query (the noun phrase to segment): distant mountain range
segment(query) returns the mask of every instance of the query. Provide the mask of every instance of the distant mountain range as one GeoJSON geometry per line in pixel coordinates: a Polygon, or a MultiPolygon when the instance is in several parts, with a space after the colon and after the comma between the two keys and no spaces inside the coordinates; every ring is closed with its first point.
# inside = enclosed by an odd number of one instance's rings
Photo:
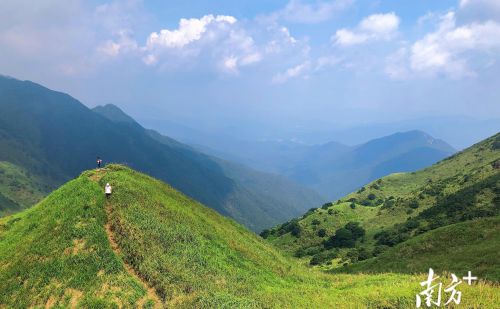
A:
{"type": "MultiPolygon", "coordinates": [[[[107,162],[123,163],[166,181],[179,190],[224,215],[229,216],[257,231],[295,216],[323,200],[319,194],[281,177],[253,171],[247,168],[205,155],[188,146],[150,130],[145,129],[115,106],[108,105],[91,110],[67,94],[50,90],[32,82],[0,77],[0,161],[7,162],[34,181],[40,179],[46,184],[45,193],[79,174],[84,170],[94,167],[97,155],[107,162]]],[[[9,207],[0,205],[0,212],[8,213],[31,205],[17,201],[14,194],[7,194],[9,202],[9,207]]],[[[13,185],[6,186],[5,192],[13,192],[13,185]]],[[[38,189],[33,192],[40,196],[38,189]]],[[[29,193],[31,189],[22,191],[29,193]]]]}
{"type": "Polygon", "coordinates": [[[380,138],[355,146],[349,146],[336,142],[332,142],[321,145],[307,145],[295,142],[287,141],[243,142],[234,141],[231,145],[220,144],[220,151],[210,147],[196,146],[202,151],[241,163],[262,171],[281,174],[316,190],[331,200],[342,196],[377,178],[396,172],[411,172],[430,165],[454,153],[455,149],[442,140],[436,139],[422,131],[414,130],[394,134],[380,138]]]}
{"type": "Polygon", "coordinates": [[[359,188],[370,181],[395,172],[411,172],[431,165],[455,152],[455,150],[444,141],[436,139],[421,131],[410,131],[395,134],[370,141],[361,145],[353,147],[343,147],[338,144],[327,144],[321,147],[314,148],[305,158],[286,173],[289,177],[313,188],[332,199],[338,198],[359,188]]]}

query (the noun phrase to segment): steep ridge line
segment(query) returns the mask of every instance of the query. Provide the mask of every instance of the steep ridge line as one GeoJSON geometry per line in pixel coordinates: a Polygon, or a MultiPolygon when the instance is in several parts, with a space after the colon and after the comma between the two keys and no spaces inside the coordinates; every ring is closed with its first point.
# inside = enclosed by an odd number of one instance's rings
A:
{"type": "MultiPolygon", "coordinates": [[[[146,295],[137,302],[137,308],[144,308],[144,306],[148,300],[152,300],[154,304],[153,308],[158,309],[163,308],[163,303],[153,287],[152,287],[135,271],[136,270],[121,257],[121,250],[119,246],[114,237],[113,231],[111,227],[110,221],[111,211],[111,206],[108,199],[106,200],[104,205],[106,213],[106,219],[105,230],[106,234],[111,247],[116,256],[120,258],[125,269],[129,274],[137,279],[143,286],[147,292],[146,295]]],[[[95,174],[89,177],[93,182],[99,182],[104,175],[105,169],[98,169],[95,174]]]]}

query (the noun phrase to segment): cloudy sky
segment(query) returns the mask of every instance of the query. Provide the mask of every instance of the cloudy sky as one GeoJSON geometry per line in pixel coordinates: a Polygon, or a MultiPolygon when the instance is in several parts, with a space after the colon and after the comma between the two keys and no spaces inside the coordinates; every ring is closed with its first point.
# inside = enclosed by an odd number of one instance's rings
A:
{"type": "Polygon", "coordinates": [[[137,0],[112,1],[54,0],[2,0],[0,4],[0,74],[31,80],[71,94],[89,106],[112,102],[139,119],[171,120],[201,129],[237,125],[250,128],[300,127],[311,128],[412,119],[422,117],[463,115],[480,119],[500,118],[500,0],[426,0],[412,1],[390,0],[194,0],[145,1],[137,0]]]}

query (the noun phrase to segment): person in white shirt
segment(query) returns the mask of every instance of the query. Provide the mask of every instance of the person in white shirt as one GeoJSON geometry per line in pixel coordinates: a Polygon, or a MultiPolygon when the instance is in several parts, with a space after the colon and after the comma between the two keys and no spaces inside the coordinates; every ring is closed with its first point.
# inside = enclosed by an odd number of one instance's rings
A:
{"type": "Polygon", "coordinates": [[[105,193],[107,198],[109,198],[109,197],[112,193],[112,188],[110,184],[108,182],[105,187],[105,193]]]}

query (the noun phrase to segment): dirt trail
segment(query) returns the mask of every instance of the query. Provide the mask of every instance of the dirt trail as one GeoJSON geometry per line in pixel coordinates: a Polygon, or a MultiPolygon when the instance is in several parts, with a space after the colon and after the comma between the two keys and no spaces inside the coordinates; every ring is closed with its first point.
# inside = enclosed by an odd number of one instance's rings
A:
{"type": "MultiPolygon", "coordinates": [[[[160,298],[157,294],[154,288],[150,287],[147,282],[140,277],[138,273],[134,270],[132,266],[127,263],[122,259],[123,264],[125,269],[130,275],[136,277],[140,281],[148,293],[142,298],[136,304],[138,308],[143,308],[148,300],[153,300],[154,304],[153,308],[158,309],[162,308],[162,302],[160,298]]],[[[110,210],[109,202],[106,202],[105,206],[108,219],[107,223],[105,225],[105,230],[110,244],[115,254],[120,257],[121,255],[121,251],[117,243],[114,238],[114,235],[109,222],[110,210]]]]}
{"type": "MultiPolygon", "coordinates": [[[[160,309],[164,307],[160,297],[159,297],[154,288],[150,287],[146,281],[134,270],[132,266],[127,263],[122,259],[122,262],[126,271],[132,276],[136,278],[140,281],[147,292],[145,296],[137,301],[137,308],[143,308],[150,299],[154,302],[153,308],[160,309]]],[[[115,239],[109,220],[111,211],[111,207],[109,201],[105,201],[105,208],[107,219],[105,226],[105,231],[112,249],[117,256],[121,258],[121,250],[118,244],[115,239]]],[[[92,181],[99,182],[104,175],[106,171],[105,169],[98,169],[96,173],[89,177],[92,181]]]]}

